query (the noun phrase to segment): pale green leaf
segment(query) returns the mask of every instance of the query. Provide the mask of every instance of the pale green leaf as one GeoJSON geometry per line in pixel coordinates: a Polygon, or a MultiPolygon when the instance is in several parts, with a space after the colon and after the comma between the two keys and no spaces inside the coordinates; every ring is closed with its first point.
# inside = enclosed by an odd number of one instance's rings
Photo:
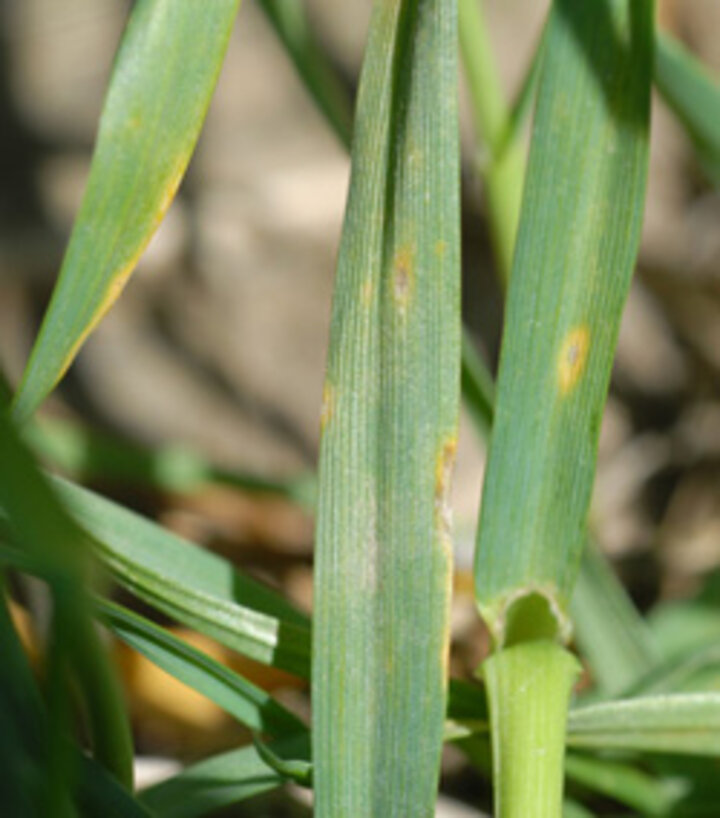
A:
{"type": "Polygon", "coordinates": [[[576,659],[555,642],[536,640],[511,646],[490,656],[482,665],[482,673],[486,681],[491,719],[491,732],[494,788],[493,795],[495,815],[505,818],[519,818],[531,815],[535,818],[557,816],[562,802],[565,719],[573,685],[580,669],[576,659]]]}

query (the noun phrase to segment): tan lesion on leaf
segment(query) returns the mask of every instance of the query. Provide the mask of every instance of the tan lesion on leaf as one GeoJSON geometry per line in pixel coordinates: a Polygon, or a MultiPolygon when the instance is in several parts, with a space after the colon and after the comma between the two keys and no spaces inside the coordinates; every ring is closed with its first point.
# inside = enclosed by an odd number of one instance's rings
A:
{"type": "Polygon", "coordinates": [[[330,380],[326,380],[323,389],[321,416],[320,420],[321,424],[321,433],[325,432],[334,415],[336,400],[336,391],[334,386],[330,380]]]}
{"type": "Polygon", "coordinates": [[[564,396],[570,393],[575,387],[585,371],[590,347],[590,330],[586,324],[582,324],[571,330],[565,337],[561,346],[557,364],[557,376],[561,394],[564,396]]]}
{"type": "MultiPolygon", "coordinates": [[[[451,485],[457,447],[457,435],[451,435],[444,440],[437,454],[435,464],[435,481],[434,496],[436,533],[442,559],[442,568],[444,583],[444,598],[446,621],[448,621],[453,578],[453,555],[451,529],[452,525],[452,512],[450,502],[451,485]]],[[[439,659],[444,679],[447,679],[449,668],[449,628],[445,628],[445,635],[440,645],[439,659]]]]}
{"type": "Polygon", "coordinates": [[[374,280],[369,276],[362,284],[360,291],[360,297],[362,305],[367,309],[371,307],[375,291],[374,280]]]}
{"type": "Polygon", "coordinates": [[[437,456],[435,466],[435,490],[434,495],[436,526],[442,545],[451,551],[451,535],[452,515],[450,503],[450,496],[452,475],[457,447],[457,437],[453,434],[444,441],[437,456]]]}
{"type": "Polygon", "coordinates": [[[414,249],[407,244],[400,247],[396,252],[393,260],[392,277],[392,292],[395,305],[401,314],[405,313],[413,290],[415,273],[414,266],[414,249]]]}

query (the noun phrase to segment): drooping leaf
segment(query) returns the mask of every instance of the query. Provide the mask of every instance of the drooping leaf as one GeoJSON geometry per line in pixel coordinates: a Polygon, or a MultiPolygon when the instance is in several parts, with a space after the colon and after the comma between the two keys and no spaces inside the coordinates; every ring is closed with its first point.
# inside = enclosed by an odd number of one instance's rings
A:
{"type": "Polygon", "coordinates": [[[118,54],[102,116],[87,189],[72,234],[55,291],[15,399],[13,416],[21,422],[27,420],[59,381],[83,343],[119,295],[143,251],[169,207],[193,152],[218,76],[240,0],[140,0],[135,5],[118,54]]]}
{"type": "Polygon", "coordinates": [[[647,625],[635,608],[613,571],[594,543],[589,542],[584,551],[580,571],[570,607],[577,642],[584,656],[588,658],[595,682],[601,695],[611,697],[620,693],[646,674],[660,662],[661,656],[647,625]]]}
{"type": "Polygon", "coordinates": [[[234,570],[230,563],[178,537],[138,515],[71,483],[57,479],[53,482],[64,505],[91,537],[94,552],[118,581],[138,596],[173,618],[260,662],[306,677],[309,671],[310,635],[306,619],[278,594],[234,570]]]}
{"type": "Polygon", "coordinates": [[[568,721],[568,742],[573,747],[636,750],[650,752],[676,754],[717,755],[720,751],[720,694],[677,694],[634,698],[597,704],[571,711],[568,721]]]}
{"type": "Polygon", "coordinates": [[[645,772],[623,763],[602,758],[596,758],[569,752],[565,761],[566,774],[570,779],[596,793],[601,794],[638,811],[642,815],[651,818],[655,816],[667,816],[674,805],[682,794],[684,787],[676,782],[658,779],[645,772]]]}
{"type": "Polygon", "coordinates": [[[377,0],[360,85],[354,136],[350,192],[339,258],[323,416],[315,582],[313,685],[315,811],[318,818],[432,816],[436,793],[444,713],[451,564],[447,496],[456,440],[460,361],[458,145],[456,98],[456,20],[453,0],[386,1],[377,0]]]}
{"type": "Polygon", "coordinates": [[[279,737],[303,733],[306,728],[299,719],[277,702],[268,694],[217,661],[144,618],[118,605],[107,602],[98,602],[99,612],[104,622],[114,634],[166,672],[206,697],[251,729],[279,737]]]}
{"type": "Polygon", "coordinates": [[[647,673],[638,679],[623,692],[623,698],[631,696],[646,696],[665,693],[715,692],[720,693],[720,644],[713,642],[702,648],[694,647],[655,666],[647,673]]]}
{"type": "MultiPolygon", "coordinates": [[[[188,767],[175,777],[147,789],[140,794],[140,801],[155,815],[176,818],[202,818],[212,812],[276,788],[286,780],[275,770],[266,764],[253,745],[219,755],[188,767]]],[[[306,737],[296,738],[275,742],[273,749],[278,754],[290,758],[307,756],[309,750],[306,737]]]]}

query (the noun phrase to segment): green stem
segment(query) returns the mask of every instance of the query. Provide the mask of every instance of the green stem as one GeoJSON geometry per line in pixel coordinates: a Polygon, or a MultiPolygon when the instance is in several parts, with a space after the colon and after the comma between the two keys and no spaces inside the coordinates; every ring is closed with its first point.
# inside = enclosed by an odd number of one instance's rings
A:
{"type": "Polygon", "coordinates": [[[578,663],[570,653],[557,643],[546,639],[513,645],[489,657],[481,667],[488,693],[490,707],[496,818],[558,818],[562,815],[563,795],[563,769],[567,713],[572,688],[578,672],[578,663]]]}
{"type": "Polygon", "coordinates": [[[260,0],[260,5],[291,58],[299,74],[315,102],[326,118],[342,145],[349,149],[351,138],[353,113],[350,95],[335,67],[315,40],[303,4],[294,0],[260,0]]]}
{"type": "Polygon", "coordinates": [[[483,141],[483,149],[478,151],[478,169],[485,182],[491,236],[498,264],[500,278],[505,284],[509,280],[521,203],[525,171],[524,153],[518,139],[508,139],[508,125],[511,115],[503,94],[481,5],[480,0],[459,0],[460,45],[465,73],[468,82],[473,119],[478,139],[483,141]]]}

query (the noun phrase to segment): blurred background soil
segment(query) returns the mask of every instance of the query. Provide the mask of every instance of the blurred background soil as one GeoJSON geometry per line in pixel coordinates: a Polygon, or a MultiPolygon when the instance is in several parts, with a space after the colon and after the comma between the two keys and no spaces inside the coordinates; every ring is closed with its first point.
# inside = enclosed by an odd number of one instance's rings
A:
{"type": "MultiPolygon", "coordinates": [[[[334,268],[348,178],[349,160],[310,102],[259,10],[245,0],[196,157],[177,200],[122,298],[92,337],[46,411],[143,446],[180,445],[200,451],[220,466],[270,478],[303,474],[314,467],[334,268]]],[[[662,104],[655,100],[650,185],[639,269],[626,310],[602,437],[600,464],[592,516],[597,535],[640,606],[693,592],[720,560],[720,196],[704,179],[682,132],[662,104]]],[[[0,0],[0,362],[14,381],[19,377],[53,285],[87,174],[94,134],[113,57],[130,5],[122,0],[0,0]]],[[[187,495],[116,484],[100,488],[190,538],[230,557],[238,564],[275,584],[308,611],[311,605],[312,520],[283,500],[214,487],[187,495]]],[[[141,753],[188,759],[236,743],[244,737],[221,713],[129,653],[121,656],[141,753]]],[[[454,607],[454,673],[469,676],[486,646],[473,608],[469,572],[484,458],[483,447],[464,418],[454,498],[458,574],[454,607]]],[[[470,128],[464,124],[464,313],[489,361],[495,366],[501,328],[501,298],[493,274],[481,186],[473,168],[470,128]]],[[[548,4],[521,0],[487,0],[496,55],[508,94],[518,89],[548,4]]],[[[318,34],[352,83],[357,78],[369,13],[370,0],[307,0],[318,34]]],[[[715,0],[663,0],[660,10],[663,23],[720,72],[720,4],[715,0]]],[[[306,698],[286,678],[251,665],[198,637],[194,641],[307,712],[306,698]]],[[[449,754],[446,773],[462,775],[460,761],[449,754]]]]}

